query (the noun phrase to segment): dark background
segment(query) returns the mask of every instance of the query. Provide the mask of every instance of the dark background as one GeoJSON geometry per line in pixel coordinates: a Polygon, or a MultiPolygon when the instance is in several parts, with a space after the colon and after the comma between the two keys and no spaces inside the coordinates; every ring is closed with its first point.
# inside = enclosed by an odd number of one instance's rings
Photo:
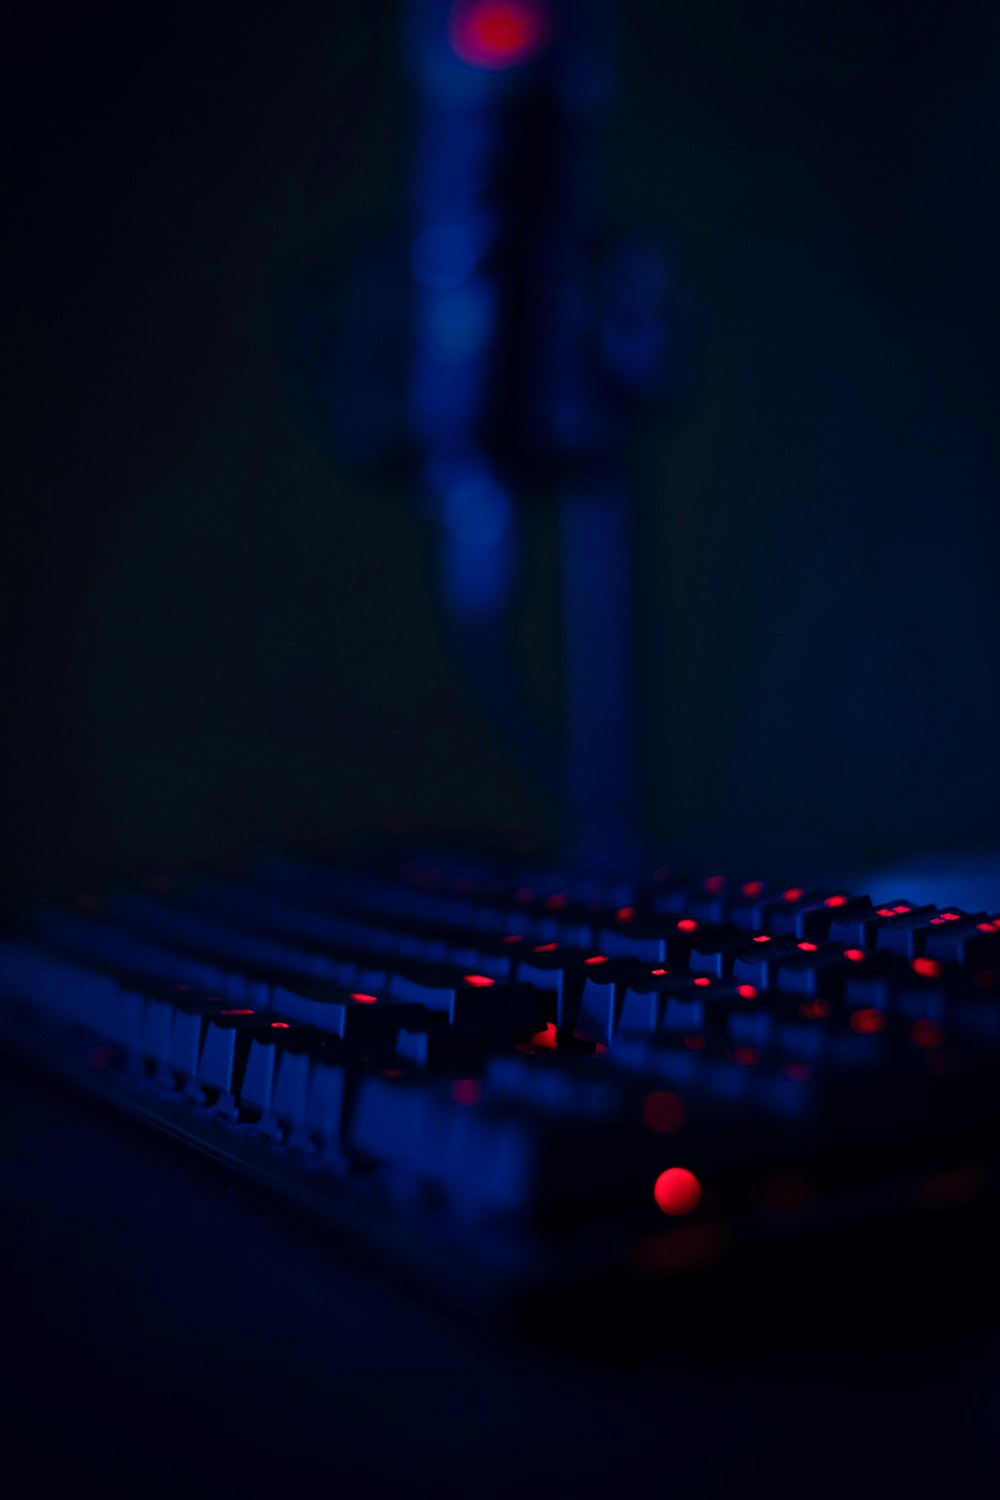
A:
{"type": "MultiPolygon", "coordinates": [[[[332,836],[403,810],[440,827],[552,834],[553,819],[471,709],[450,658],[432,587],[432,543],[398,482],[338,474],[293,409],[280,310],[308,268],[333,264],[345,237],[399,209],[406,148],[392,6],[384,0],[219,4],[9,9],[5,33],[7,468],[2,547],[3,867],[8,890],[61,889],[145,864],[229,855],[262,835],[332,836]]],[[[797,873],[819,857],[858,866],[932,849],[1000,843],[997,544],[997,311],[1000,16],[982,3],[903,7],[884,0],[704,0],[700,4],[624,2],[620,17],[620,84],[608,142],[608,227],[646,226],[668,246],[672,287],[684,317],[675,388],[639,441],[648,461],[640,518],[648,825],[657,843],[710,862],[756,854],[797,873]]],[[[523,625],[541,697],[555,702],[554,549],[541,528],[523,625]]]]}

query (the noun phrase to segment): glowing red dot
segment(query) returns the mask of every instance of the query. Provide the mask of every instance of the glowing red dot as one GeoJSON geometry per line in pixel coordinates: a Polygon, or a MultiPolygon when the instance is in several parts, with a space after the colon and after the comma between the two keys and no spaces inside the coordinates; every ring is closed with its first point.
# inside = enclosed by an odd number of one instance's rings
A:
{"type": "Polygon", "coordinates": [[[665,968],[655,968],[650,971],[652,976],[659,977],[666,976],[668,972],[665,968]]]}
{"type": "Polygon", "coordinates": [[[568,896],[564,893],[555,893],[548,897],[545,904],[548,909],[555,910],[560,910],[568,907],[568,896]]]}
{"type": "Polygon", "coordinates": [[[988,933],[1000,929],[1000,923],[986,921],[977,924],[977,930],[988,933]]]}
{"type": "Polygon", "coordinates": [[[694,984],[699,987],[707,987],[712,983],[709,977],[702,976],[694,979],[694,984]]]}
{"type": "Polygon", "coordinates": [[[677,924],[677,929],[686,932],[692,932],[697,930],[699,923],[693,919],[680,919],[677,924]]]}
{"type": "Polygon", "coordinates": [[[290,1029],[289,1023],[281,1021],[275,1021],[269,1024],[271,1024],[272,1029],[290,1029]]]}
{"type": "Polygon", "coordinates": [[[862,962],[865,958],[865,954],[863,950],[856,948],[851,948],[844,951],[844,957],[850,961],[855,962],[862,962]]]}
{"type": "Polygon", "coordinates": [[[824,999],[818,998],[811,1001],[802,1002],[799,1007],[799,1014],[808,1019],[819,1019],[827,1017],[830,1013],[831,1009],[830,1003],[824,999]]]}
{"type": "Polygon", "coordinates": [[[449,41],[456,54],[465,62],[487,69],[501,69],[529,61],[546,48],[552,32],[551,20],[541,6],[528,0],[473,0],[473,3],[458,3],[453,8],[449,24],[449,41]]]}
{"type": "Polygon", "coordinates": [[[759,881],[752,881],[744,884],[742,888],[742,892],[745,897],[752,899],[758,897],[762,892],[764,888],[763,882],[759,881]]]}
{"type": "Polygon", "coordinates": [[[236,1015],[251,1015],[255,1012],[251,1009],[227,1009],[221,1011],[220,1014],[225,1016],[236,1015]]]}
{"type": "Polygon", "coordinates": [[[800,950],[808,952],[814,952],[818,951],[818,945],[809,941],[802,941],[797,944],[797,946],[800,950]]]}
{"type": "Polygon", "coordinates": [[[948,921],[961,920],[961,914],[956,912],[949,911],[945,911],[942,915],[944,919],[948,921]]]}
{"type": "Polygon", "coordinates": [[[920,957],[913,960],[911,966],[914,972],[924,977],[939,977],[943,972],[943,963],[932,959],[920,957]]]}
{"type": "Polygon", "coordinates": [[[473,987],[489,987],[494,985],[495,981],[493,978],[479,974],[468,974],[463,976],[465,983],[473,987]]]}
{"type": "Polygon", "coordinates": [[[654,1197],[657,1205],[663,1213],[672,1216],[682,1216],[693,1211],[701,1201],[703,1194],[701,1185],[693,1173],[684,1168],[674,1167],[666,1170],[658,1176],[654,1185],[654,1197]]]}
{"type": "Polygon", "coordinates": [[[753,984],[742,984],[738,986],[738,994],[745,999],[754,999],[758,998],[758,990],[753,984]]]}
{"type": "Polygon", "coordinates": [[[928,1017],[917,1021],[910,1027],[910,1036],[915,1045],[923,1049],[930,1050],[941,1046],[944,1041],[944,1032],[939,1023],[928,1017]]]}
{"type": "Polygon", "coordinates": [[[350,998],[356,1002],[363,1004],[377,1004],[377,997],[371,994],[359,992],[352,992],[350,998]]]}
{"type": "Polygon", "coordinates": [[[786,889],[783,893],[783,898],[786,902],[793,903],[798,902],[802,897],[804,892],[802,888],[793,887],[786,889]]]}
{"type": "Polygon", "coordinates": [[[716,875],[707,878],[704,883],[704,887],[707,893],[712,894],[718,894],[724,889],[726,881],[724,876],[720,875],[716,875]]]}
{"type": "Polygon", "coordinates": [[[536,953],[540,953],[556,951],[560,945],[556,942],[551,942],[543,944],[535,945],[532,951],[536,953]]]}
{"type": "Polygon", "coordinates": [[[549,1049],[556,1049],[558,1045],[557,1029],[555,1023],[548,1023],[544,1029],[530,1036],[530,1045],[536,1048],[549,1049]]]}
{"type": "Polygon", "coordinates": [[[852,1012],[849,1018],[849,1022],[853,1030],[861,1034],[872,1034],[882,1031],[886,1025],[886,1019],[882,1012],[874,1008],[866,1008],[852,1012]]]}
{"type": "Polygon", "coordinates": [[[910,905],[906,903],[901,903],[892,908],[892,912],[895,914],[904,914],[910,912],[912,909],[910,905]]]}
{"type": "Polygon", "coordinates": [[[847,895],[837,894],[825,898],[824,904],[830,908],[837,908],[846,904],[848,899],[847,895]]]}
{"type": "Polygon", "coordinates": [[[626,906],[619,908],[616,912],[616,916],[619,921],[624,922],[628,922],[634,919],[636,910],[632,907],[626,906]]]}
{"type": "Polygon", "coordinates": [[[767,943],[771,941],[770,935],[765,934],[756,935],[753,940],[756,943],[767,943]]]}
{"type": "Polygon", "coordinates": [[[481,1084],[475,1079],[460,1079],[454,1081],[451,1086],[451,1097],[456,1104],[463,1106],[473,1106],[480,1101],[482,1094],[481,1084]]]}
{"type": "Polygon", "coordinates": [[[522,934],[512,934],[504,937],[502,941],[506,944],[514,944],[523,941],[522,934]]]}
{"type": "Polygon", "coordinates": [[[677,1094],[666,1090],[656,1090],[646,1095],[642,1104],[642,1119],[647,1129],[658,1134],[673,1134],[683,1127],[686,1119],[686,1110],[683,1102],[677,1094]]]}
{"type": "Polygon", "coordinates": [[[594,966],[606,963],[609,961],[607,956],[598,954],[588,957],[585,961],[586,965],[594,966]]]}

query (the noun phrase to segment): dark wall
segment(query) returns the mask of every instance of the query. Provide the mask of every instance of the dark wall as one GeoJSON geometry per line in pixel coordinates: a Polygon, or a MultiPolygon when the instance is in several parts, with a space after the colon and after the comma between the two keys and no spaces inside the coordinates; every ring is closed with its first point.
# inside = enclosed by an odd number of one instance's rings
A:
{"type": "MultiPolygon", "coordinates": [[[[8,397],[2,555],[3,875],[8,888],[63,887],[145,863],[229,854],[264,834],[327,836],[404,809],[439,825],[550,832],[552,819],[476,718],[450,661],[433,594],[431,544],[398,484],[339,474],[299,420],[290,396],[280,308],[303,269],[331,261],[347,235],[393,208],[405,147],[395,70],[395,7],[380,0],[102,8],[63,14],[18,5],[8,35],[8,397]]],[[[915,850],[1000,840],[995,746],[1000,730],[996,395],[1000,26],[988,6],[900,7],[883,0],[627,4],[620,4],[621,86],[610,138],[609,223],[649,226],[666,240],[683,325],[676,387],[641,440],[649,465],[640,521],[649,823],[683,852],[806,862],[815,849],[856,864],[915,850]]],[[[552,656],[545,543],[535,558],[530,625],[552,656]]]]}

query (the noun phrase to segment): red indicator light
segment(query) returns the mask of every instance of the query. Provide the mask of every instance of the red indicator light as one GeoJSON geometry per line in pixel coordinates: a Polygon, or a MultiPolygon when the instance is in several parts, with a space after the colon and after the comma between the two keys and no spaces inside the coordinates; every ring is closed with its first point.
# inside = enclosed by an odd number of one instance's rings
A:
{"type": "Polygon", "coordinates": [[[943,963],[932,959],[920,957],[913,960],[911,966],[914,972],[924,977],[938,978],[943,972],[943,963]]]}
{"type": "Polygon", "coordinates": [[[528,0],[460,0],[452,9],[448,28],[449,42],[454,52],[465,62],[484,69],[499,70],[528,62],[546,49],[553,31],[551,20],[542,6],[528,0]]]}
{"type": "Polygon", "coordinates": [[[753,941],[756,943],[767,943],[771,941],[770,935],[765,934],[761,934],[754,937],[753,941]]]}
{"type": "Polygon", "coordinates": [[[885,1030],[886,1020],[882,1012],[874,1008],[865,1008],[851,1013],[849,1020],[852,1029],[861,1034],[872,1034],[885,1030]]]}
{"type": "Polygon", "coordinates": [[[746,882],[742,888],[742,892],[745,897],[752,899],[758,897],[762,892],[764,888],[763,882],[759,881],[746,882]]]}
{"type": "Polygon", "coordinates": [[[804,893],[802,888],[793,888],[786,889],[783,893],[783,900],[790,903],[798,902],[802,897],[804,893]]]}
{"type": "Polygon", "coordinates": [[[281,1021],[275,1021],[271,1023],[271,1029],[290,1029],[289,1023],[281,1021]]]}
{"type": "Polygon", "coordinates": [[[847,903],[848,897],[842,894],[836,894],[825,898],[824,904],[829,908],[839,908],[847,903]]]}
{"type": "Polygon", "coordinates": [[[609,961],[606,955],[595,955],[585,959],[585,964],[591,966],[603,964],[609,961]]]}
{"type": "Polygon", "coordinates": [[[677,1094],[666,1090],[655,1090],[644,1097],[641,1110],[643,1123],[651,1132],[659,1134],[673,1134],[682,1128],[686,1119],[686,1110],[683,1102],[677,1094]]]}
{"type": "Polygon", "coordinates": [[[710,978],[703,976],[695,978],[694,982],[695,986],[702,987],[708,987],[711,983],[710,978]]]}
{"type": "Polygon", "coordinates": [[[783,1071],[786,1077],[795,1082],[806,1082],[812,1077],[812,1069],[808,1063],[794,1062],[786,1064],[783,1071]]]}
{"type": "Polygon", "coordinates": [[[705,891],[710,894],[718,894],[724,889],[726,881],[724,876],[720,875],[715,875],[706,879],[704,883],[705,891]]]}
{"type": "Polygon", "coordinates": [[[844,951],[844,957],[850,961],[855,962],[863,962],[865,958],[865,954],[863,950],[856,948],[851,948],[844,951]]]}
{"type": "Polygon", "coordinates": [[[626,906],[619,908],[616,912],[616,918],[622,922],[628,922],[634,919],[636,910],[632,907],[626,906]]]}
{"type": "Polygon", "coordinates": [[[810,1001],[802,1002],[799,1006],[799,1012],[805,1019],[819,1019],[827,1017],[830,1013],[831,1009],[830,1003],[821,997],[810,1001]]]}
{"type": "Polygon", "coordinates": [[[236,1015],[251,1015],[255,1012],[251,1009],[225,1009],[220,1012],[220,1014],[225,1016],[236,1015]]]}
{"type": "Polygon", "coordinates": [[[905,903],[897,904],[892,910],[894,914],[904,914],[910,912],[912,909],[910,905],[905,903]]]}
{"type": "Polygon", "coordinates": [[[889,917],[893,915],[895,911],[895,908],[884,907],[882,908],[877,908],[877,915],[884,917],[889,917]]]}
{"type": "Polygon", "coordinates": [[[558,1044],[557,1029],[555,1023],[548,1023],[544,1029],[532,1035],[529,1040],[532,1047],[546,1049],[556,1049],[558,1044]]]}
{"type": "Polygon", "coordinates": [[[935,1020],[928,1018],[917,1020],[910,1028],[910,1036],[915,1045],[926,1050],[934,1049],[944,1044],[944,1033],[942,1028],[935,1020]]]}
{"type": "Polygon", "coordinates": [[[961,914],[956,912],[947,911],[941,914],[943,918],[948,921],[961,920],[961,914]]]}
{"type": "Polygon", "coordinates": [[[511,934],[513,935],[508,935],[503,938],[503,942],[506,944],[514,944],[523,941],[522,934],[511,934]]]}
{"type": "Polygon", "coordinates": [[[535,945],[531,951],[538,953],[557,951],[560,946],[556,941],[543,944],[535,945]]]}
{"type": "Polygon", "coordinates": [[[377,997],[371,994],[358,992],[353,992],[350,997],[353,1001],[363,1004],[373,1004],[377,1003],[377,997]]]}
{"type": "Polygon", "coordinates": [[[986,933],[990,933],[1000,928],[1000,924],[990,921],[986,921],[977,924],[977,930],[986,933]]]}
{"type": "Polygon", "coordinates": [[[818,945],[810,941],[802,941],[797,944],[797,947],[801,950],[807,952],[814,952],[818,951],[818,945]]]}
{"type": "Polygon", "coordinates": [[[693,919],[680,919],[677,924],[677,929],[686,932],[692,932],[697,930],[699,923],[693,919]]]}
{"type": "Polygon", "coordinates": [[[565,909],[568,905],[568,896],[563,893],[555,893],[547,898],[545,905],[549,910],[558,910],[565,909]]]}
{"type": "Polygon", "coordinates": [[[758,998],[758,990],[753,984],[742,984],[738,986],[738,993],[742,998],[750,1000],[758,998]]]}
{"type": "Polygon", "coordinates": [[[482,1091],[479,1081],[472,1079],[460,1079],[453,1082],[450,1090],[453,1101],[460,1106],[472,1106],[480,1102],[482,1091]]]}
{"type": "Polygon", "coordinates": [[[760,1051],[755,1048],[743,1046],[732,1049],[729,1054],[730,1059],[737,1064],[744,1066],[754,1066],[760,1061],[760,1051]]]}
{"type": "Polygon", "coordinates": [[[654,1185],[654,1197],[657,1205],[663,1213],[672,1216],[682,1216],[693,1211],[697,1207],[703,1196],[702,1187],[694,1174],[684,1168],[674,1167],[666,1170],[658,1176],[654,1185]]]}
{"type": "Polygon", "coordinates": [[[495,985],[495,980],[488,976],[477,974],[468,974],[463,976],[465,983],[473,987],[489,987],[495,985]]]}
{"type": "Polygon", "coordinates": [[[659,977],[666,976],[668,972],[665,968],[655,968],[650,971],[652,976],[659,977]]]}

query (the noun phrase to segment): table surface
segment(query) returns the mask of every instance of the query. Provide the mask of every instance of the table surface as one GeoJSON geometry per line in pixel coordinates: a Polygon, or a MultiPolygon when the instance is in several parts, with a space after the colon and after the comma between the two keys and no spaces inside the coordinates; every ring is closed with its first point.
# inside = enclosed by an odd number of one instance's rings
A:
{"type": "Polygon", "coordinates": [[[167,1142],[5,1060],[0,1063],[0,1167],[4,1212],[3,1454],[8,1475],[20,1471],[24,1486],[56,1480],[142,1495],[282,1494],[339,1488],[348,1495],[385,1495],[403,1487],[444,1497],[511,1494],[610,1495],[637,1493],[652,1481],[674,1494],[776,1496],[996,1495],[1000,1490],[1000,1318],[960,1331],[949,1327],[945,1292],[932,1284],[909,1339],[877,1336],[854,1347],[742,1348],[704,1358],[669,1348],[639,1363],[561,1356],[513,1342],[500,1331],[444,1314],[283,1211],[281,1204],[167,1142]]]}

